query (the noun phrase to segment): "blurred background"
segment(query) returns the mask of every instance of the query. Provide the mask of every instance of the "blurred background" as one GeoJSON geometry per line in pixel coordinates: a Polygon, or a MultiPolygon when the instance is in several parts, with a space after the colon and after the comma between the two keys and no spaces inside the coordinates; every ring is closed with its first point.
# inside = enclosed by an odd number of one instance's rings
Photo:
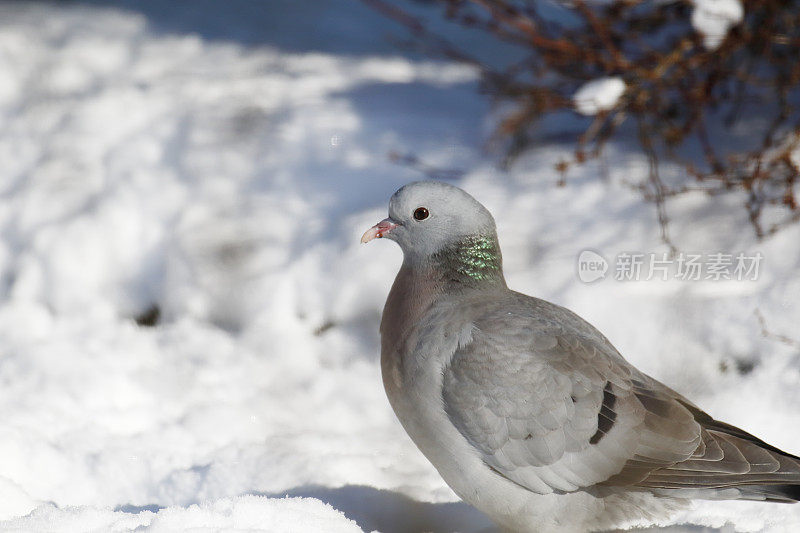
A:
{"type": "MultiPolygon", "coordinates": [[[[459,501],[410,441],[391,412],[380,381],[378,325],[383,302],[402,258],[390,241],[359,246],[360,233],[383,217],[390,194],[412,180],[441,179],[464,188],[495,213],[510,287],[567,306],[598,327],[633,364],[691,398],[714,416],[735,424],[790,452],[800,454],[800,226],[797,222],[799,31],[797,2],[718,0],[659,2],[248,0],[97,1],[0,1],[0,531],[256,530],[275,531],[492,531],[489,519],[459,501]],[[663,258],[673,270],[687,253],[762,256],[757,274],[747,279],[647,275],[628,280],[614,274],[622,253],[663,258]],[[607,276],[586,284],[577,257],[589,249],[609,263],[607,276]]],[[[798,531],[797,506],[704,501],[662,527],[675,531],[798,531]]]]}

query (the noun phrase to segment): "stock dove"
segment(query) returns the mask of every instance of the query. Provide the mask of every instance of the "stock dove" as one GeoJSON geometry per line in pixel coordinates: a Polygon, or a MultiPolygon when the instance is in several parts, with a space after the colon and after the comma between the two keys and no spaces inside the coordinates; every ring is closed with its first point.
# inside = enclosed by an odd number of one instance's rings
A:
{"type": "Polygon", "coordinates": [[[380,328],[382,377],[389,401],[407,433],[452,489],[467,502],[486,513],[503,528],[514,531],[559,532],[604,530],[661,520],[693,498],[794,502],[800,499],[800,460],[729,424],[714,419],[684,397],[630,365],[598,330],[564,307],[510,290],[505,283],[494,220],[488,210],[463,190],[445,183],[426,181],[407,184],[390,197],[389,216],[365,232],[361,242],[383,237],[399,243],[405,257],[385,304],[380,328]]]}

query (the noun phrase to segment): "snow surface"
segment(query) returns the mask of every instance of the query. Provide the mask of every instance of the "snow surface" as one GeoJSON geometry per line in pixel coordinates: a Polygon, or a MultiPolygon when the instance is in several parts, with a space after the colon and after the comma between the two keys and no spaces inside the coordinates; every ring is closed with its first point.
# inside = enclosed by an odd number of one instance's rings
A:
{"type": "Polygon", "coordinates": [[[741,22],[744,15],[744,9],[740,0],[692,0],[694,5],[691,17],[691,23],[695,30],[702,34],[705,48],[712,50],[718,48],[726,36],[730,28],[741,22]]]}
{"type": "Polygon", "coordinates": [[[155,512],[148,510],[120,511],[84,506],[63,509],[51,504],[41,505],[24,518],[9,520],[2,524],[4,531],[26,531],[47,532],[70,531],[94,531],[117,532],[137,530],[156,532],[195,531],[268,531],[276,533],[291,533],[301,531],[325,533],[350,533],[362,531],[354,521],[348,519],[329,505],[313,498],[268,498],[263,496],[245,495],[232,498],[226,498],[191,505],[185,508],[166,508],[155,512]]]}
{"type": "Polygon", "coordinates": [[[573,102],[577,111],[581,114],[591,116],[612,109],[617,103],[620,97],[624,94],[626,86],[623,80],[618,77],[607,77],[590,81],[581,86],[573,96],[573,102]]]}
{"type": "MultiPolygon", "coordinates": [[[[322,1],[304,4],[328,34],[358,41],[358,49],[302,32],[309,22],[289,0],[261,6],[269,33],[250,39],[258,25],[232,16],[250,2],[172,2],[161,19],[160,2],[130,2],[126,8],[70,3],[3,2],[0,15],[0,330],[0,531],[29,531],[482,531],[492,526],[486,517],[459,501],[405,435],[385,399],[380,378],[377,329],[380,311],[402,256],[390,241],[359,245],[360,233],[385,215],[387,198],[397,187],[422,175],[387,158],[388,152],[412,153],[431,167],[461,170],[454,179],[496,214],[510,286],[570,307],[600,328],[631,362],[680,391],[713,414],[791,452],[800,453],[800,355],[797,348],[764,336],[754,311],[759,308],[772,332],[796,337],[800,314],[800,229],[795,226],[759,244],[751,234],[740,198],[688,196],[668,204],[674,241],[685,251],[763,252],[762,274],[757,282],[579,282],[575,263],[580,252],[590,248],[611,259],[622,251],[662,252],[655,214],[625,183],[646,177],[647,161],[624,145],[611,145],[604,163],[572,169],[563,188],[552,166],[570,153],[570,146],[543,144],[502,173],[482,150],[494,117],[470,69],[397,51],[384,38],[397,28],[355,2],[333,7],[322,1]],[[157,327],[139,326],[134,319],[155,306],[161,311],[157,327]]],[[[798,531],[800,506],[733,502],[703,502],[671,521],[683,530],[798,531]]],[[[662,179],[675,178],[680,170],[665,168],[662,179]]]]}

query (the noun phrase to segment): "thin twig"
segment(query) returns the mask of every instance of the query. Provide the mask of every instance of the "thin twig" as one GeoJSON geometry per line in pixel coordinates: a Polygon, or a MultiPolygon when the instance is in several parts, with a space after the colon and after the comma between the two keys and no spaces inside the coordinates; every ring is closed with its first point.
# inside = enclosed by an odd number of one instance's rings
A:
{"type": "Polygon", "coordinates": [[[755,314],[757,318],[761,329],[761,333],[763,337],[778,341],[790,347],[800,350],[800,341],[786,335],[775,333],[768,329],[765,318],[759,309],[755,308],[755,314]]]}
{"type": "MultiPolygon", "coordinates": [[[[800,179],[800,169],[793,163],[785,140],[798,131],[800,108],[800,0],[744,0],[744,19],[730,30],[716,49],[707,49],[700,34],[688,23],[686,3],[626,0],[605,5],[576,0],[559,3],[563,9],[571,9],[571,17],[544,16],[529,0],[438,0],[449,22],[517,47],[521,58],[498,60],[496,66],[484,60],[470,44],[447,39],[421,16],[413,16],[390,0],[360,0],[408,29],[411,34],[441,55],[473,66],[481,71],[483,91],[516,107],[499,122],[493,138],[504,137],[506,164],[538,140],[536,127],[554,113],[574,113],[573,94],[585,82],[603,77],[622,76],[626,84],[625,96],[606,117],[600,114],[568,138],[576,142],[575,163],[602,156],[604,145],[624,129],[620,127],[626,117],[636,117],[639,124],[639,144],[649,161],[648,181],[639,188],[645,199],[655,204],[663,240],[674,250],[668,230],[666,199],[700,189],[711,195],[734,191],[746,197],[743,203],[756,236],[761,239],[800,219],[800,206],[795,189],[800,179]],[[659,171],[663,158],[683,166],[686,178],[683,183],[664,186],[659,171]],[[785,210],[784,221],[763,228],[765,207],[785,210]],[[759,110],[760,115],[743,131],[744,106],[759,110]],[[734,142],[719,143],[722,133],[735,135],[734,142]]],[[[429,174],[440,171],[422,166],[418,169],[429,174]]]]}

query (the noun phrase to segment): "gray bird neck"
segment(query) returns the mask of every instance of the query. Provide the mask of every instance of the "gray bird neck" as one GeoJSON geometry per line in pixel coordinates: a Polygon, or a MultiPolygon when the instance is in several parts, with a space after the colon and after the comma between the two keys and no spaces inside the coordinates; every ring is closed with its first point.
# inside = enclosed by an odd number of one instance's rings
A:
{"type": "Polygon", "coordinates": [[[401,360],[406,350],[405,344],[410,337],[410,333],[427,310],[439,300],[455,294],[464,295],[468,293],[479,294],[483,291],[507,290],[502,271],[502,259],[496,235],[483,236],[479,235],[464,238],[423,259],[418,260],[406,253],[403,263],[388,296],[381,320],[382,366],[384,383],[391,400],[393,391],[399,390],[402,386],[401,360]]]}
{"type": "Polygon", "coordinates": [[[490,288],[499,286],[506,287],[502,269],[502,257],[496,235],[475,235],[462,238],[446,246],[418,265],[410,265],[413,269],[425,272],[442,290],[446,291],[490,288]]]}

